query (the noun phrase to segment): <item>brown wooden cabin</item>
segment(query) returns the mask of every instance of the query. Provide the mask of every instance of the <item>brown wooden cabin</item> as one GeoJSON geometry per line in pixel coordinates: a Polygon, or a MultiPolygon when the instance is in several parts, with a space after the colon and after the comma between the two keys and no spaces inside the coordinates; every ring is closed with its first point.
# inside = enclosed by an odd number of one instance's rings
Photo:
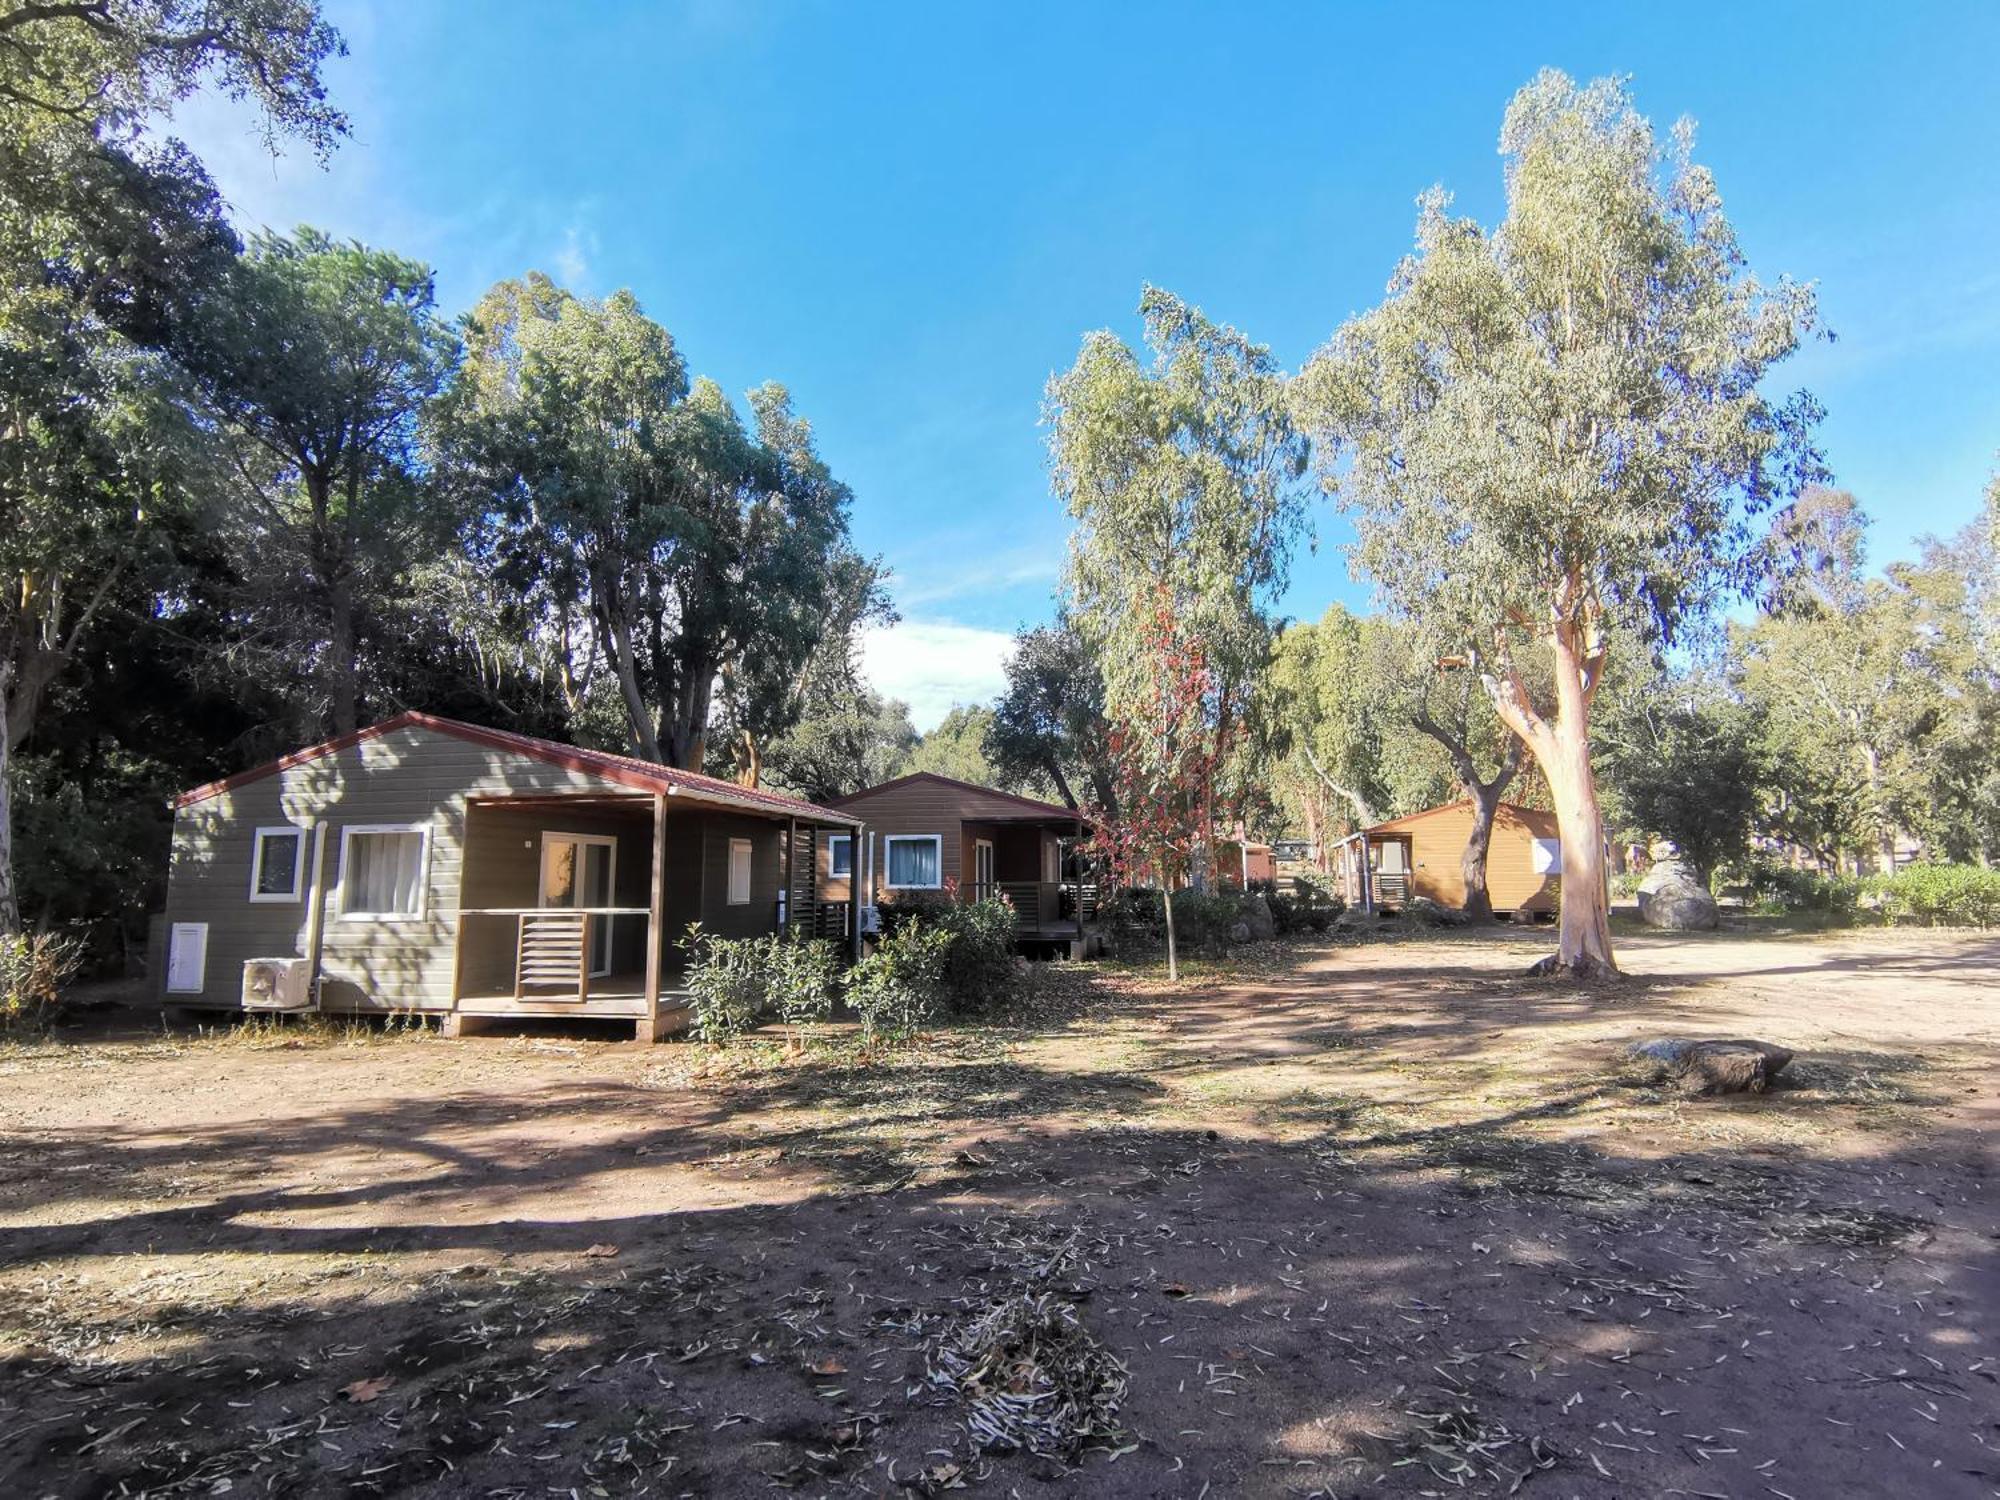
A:
{"type": "Polygon", "coordinates": [[[849,913],[821,898],[811,857],[818,833],[856,827],[852,815],[661,765],[411,712],[178,797],[167,902],[157,941],[159,1001],[169,1008],[437,1015],[454,1035],[473,1018],[584,1016],[629,1020],[647,1041],[685,1020],[684,936],[691,921],[726,936],[754,936],[793,926],[836,938],[849,932],[849,913]]]}
{"type": "Polygon", "coordinates": [[[900,893],[947,891],[966,901],[1004,894],[1016,909],[1019,944],[1029,951],[1061,950],[1077,958],[1094,952],[1099,885],[1084,869],[1076,847],[1088,835],[1088,819],[1076,810],[921,771],[831,801],[830,807],[863,823],[858,835],[828,828],[818,836],[815,856],[821,900],[836,903],[852,901],[857,869],[865,906],[894,901],[900,893]]]}
{"type": "MultiPolygon", "coordinates": [[[[1472,822],[1472,805],[1463,801],[1430,808],[1353,833],[1334,848],[1334,874],[1340,878],[1348,905],[1394,911],[1416,896],[1455,909],[1465,900],[1462,859],[1472,822]]],[[[1559,906],[1560,842],[1555,814],[1504,802],[1496,810],[1487,863],[1488,890],[1495,913],[1521,920],[1539,920],[1552,916],[1559,906]]]]}

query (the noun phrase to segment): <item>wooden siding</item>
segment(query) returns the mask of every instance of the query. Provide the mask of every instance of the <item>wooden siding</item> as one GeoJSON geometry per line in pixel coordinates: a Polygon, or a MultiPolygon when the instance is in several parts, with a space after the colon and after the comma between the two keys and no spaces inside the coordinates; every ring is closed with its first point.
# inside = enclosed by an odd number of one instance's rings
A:
{"type": "MultiPolygon", "coordinates": [[[[1489,850],[1487,872],[1489,894],[1495,911],[1553,912],[1558,906],[1559,884],[1554,874],[1537,874],[1533,867],[1533,841],[1559,837],[1555,814],[1504,803],[1497,809],[1489,850]]],[[[1402,833],[1411,838],[1414,893],[1448,907],[1459,907],[1465,898],[1461,859],[1472,824],[1471,805],[1461,801],[1379,825],[1371,833],[1402,833]]]]}
{"type": "MultiPolygon", "coordinates": [[[[619,795],[629,790],[580,770],[410,724],[184,806],[176,816],[164,925],[199,921],[209,928],[201,992],[161,996],[170,1004],[231,1008],[239,1002],[243,963],[257,957],[306,956],[308,903],[266,904],[247,900],[255,828],[293,824],[306,834],[300,886],[310,891],[312,831],[327,825],[321,996],[327,1009],[444,1011],[451,1007],[456,924],[465,854],[468,798],[540,795],[619,795]],[[424,913],[404,920],[342,919],[338,912],[342,828],[358,824],[414,824],[429,831],[424,913]]],[[[696,915],[731,935],[767,931],[774,925],[784,819],[669,802],[665,934],[674,942],[696,915]],[[726,906],[727,840],[732,834],[755,842],[752,901],[746,908],[726,906]]],[[[527,863],[514,870],[476,868],[466,906],[528,904],[489,896],[518,889],[523,869],[532,894],[540,853],[520,846],[544,827],[585,833],[582,808],[480,809],[474,816],[516,819],[516,847],[527,863]]],[[[637,844],[619,849],[619,887],[645,906],[649,838],[633,823],[637,844]]],[[[165,963],[156,970],[163,993],[165,963]]]]}
{"type": "MultiPolygon", "coordinates": [[[[918,777],[841,800],[839,810],[864,819],[874,853],[873,868],[876,899],[886,896],[883,841],[888,835],[937,835],[941,840],[941,878],[964,889],[973,877],[973,844],[977,838],[989,838],[995,844],[996,880],[1043,880],[1044,846],[1053,846],[1067,830],[1062,814],[1051,813],[1046,823],[1035,823],[1032,808],[1001,793],[918,777]]],[[[827,834],[817,838],[816,863],[822,900],[849,900],[851,883],[828,876],[827,834]]],[[[857,845],[856,871],[865,868],[865,852],[857,845]]]]}

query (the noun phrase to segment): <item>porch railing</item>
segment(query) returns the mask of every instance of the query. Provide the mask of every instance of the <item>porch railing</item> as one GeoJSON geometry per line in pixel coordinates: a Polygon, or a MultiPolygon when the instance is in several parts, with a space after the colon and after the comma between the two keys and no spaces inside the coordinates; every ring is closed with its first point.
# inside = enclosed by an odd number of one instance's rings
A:
{"type": "Polygon", "coordinates": [[[1018,882],[1002,881],[973,887],[975,900],[994,894],[1004,895],[1015,907],[1017,929],[1024,931],[1042,931],[1092,922],[1096,919],[1101,890],[1095,882],[1018,882]]]}
{"type": "Polygon", "coordinates": [[[1387,906],[1402,906],[1410,897],[1410,876],[1406,873],[1375,871],[1370,877],[1376,904],[1387,906]]]}

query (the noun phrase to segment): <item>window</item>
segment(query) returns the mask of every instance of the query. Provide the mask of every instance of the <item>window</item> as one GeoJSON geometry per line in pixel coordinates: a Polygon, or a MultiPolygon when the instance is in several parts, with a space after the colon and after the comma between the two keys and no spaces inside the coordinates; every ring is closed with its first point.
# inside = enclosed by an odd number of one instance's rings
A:
{"type": "Polygon", "coordinates": [[[730,839],[728,850],[728,876],[727,901],[729,905],[747,905],[751,902],[753,846],[749,839],[730,839]]]}
{"type": "Polygon", "coordinates": [[[1562,865],[1560,839],[1534,838],[1531,859],[1533,874],[1560,874],[1562,865]]]}
{"type": "Polygon", "coordinates": [[[937,835],[889,835],[884,838],[885,884],[891,888],[939,888],[942,883],[941,856],[941,837],[937,835]]]}
{"type": "Polygon", "coordinates": [[[339,909],[343,918],[397,918],[423,915],[425,901],[425,870],[428,836],[422,825],[360,825],[343,829],[339,909]]]}
{"type": "Polygon", "coordinates": [[[251,876],[250,901],[268,903],[296,903],[300,898],[300,878],[304,840],[303,830],[289,824],[256,829],[251,876]]]}
{"type": "Polygon", "coordinates": [[[166,988],[168,993],[199,994],[204,989],[207,928],[206,923],[173,923],[169,935],[166,988]]]}
{"type": "Polygon", "coordinates": [[[830,878],[851,878],[853,871],[853,839],[851,835],[833,835],[828,837],[828,873],[830,878]]]}

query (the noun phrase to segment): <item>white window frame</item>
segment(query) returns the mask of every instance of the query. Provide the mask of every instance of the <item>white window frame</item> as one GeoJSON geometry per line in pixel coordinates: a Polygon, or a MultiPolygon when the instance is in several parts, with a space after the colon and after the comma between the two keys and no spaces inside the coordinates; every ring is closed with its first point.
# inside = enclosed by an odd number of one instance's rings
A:
{"type": "Polygon", "coordinates": [[[256,904],[297,904],[302,900],[307,839],[307,830],[297,824],[259,826],[254,831],[248,900],[256,904]],[[274,836],[294,836],[297,840],[292,877],[292,889],[286,893],[266,893],[259,890],[260,878],[264,864],[266,840],[274,836]]]}
{"type": "Polygon", "coordinates": [[[884,888],[894,890],[935,890],[943,888],[944,874],[942,863],[942,834],[884,834],[883,839],[882,868],[884,888]],[[936,881],[923,883],[898,883],[890,878],[893,867],[893,845],[904,843],[928,842],[937,850],[936,867],[939,876],[936,881]]]}
{"type": "Polygon", "coordinates": [[[1534,837],[1531,842],[1531,874],[1560,876],[1562,870],[1561,842],[1559,838],[1534,837]]]}
{"type": "Polygon", "coordinates": [[[725,895],[726,905],[733,907],[750,905],[753,899],[755,882],[754,875],[755,845],[752,839],[732,837],[728,840],[725,895]],[[736,880],[738,849],[743,852],[743,879],[742,894],[738,896],[736,880]]]}
{"type": "Polygon", "coordinates": [[[834,834],[827,837],[828,861],[828,879],[852,879],[854,874],[854,839],[852,834],[834,834]],[[845,870],[839,869],[835,851],[837,847],[845,850],[847,866],[845,870]]]}
{"type": "Polygon", "coordinates": [[[409,922],[423,919],[428,913],[428,880],[431,845],[431,827],[425,823],[346,824],[342,829],[339,881],[335,900],[336,920],[360,922],[409,922]],[[420,838],[417,884],[418,906],[416,912],[395,912],[383,913],[347,910],[347,893],[352,838],[371,834],[417,834],[420,838]]]}
{"type": "Polygon", "coordinates": [[[165,962],[164,990],[169,994],[201,994],[205,989],[205,981],[208,929],[208,923],[177,923],[170,924],[165,962]],[[199,961],[194,964],[195,978],[193,985],[174,985],[173,980],[176,954],[185,933],[195,944],[199,953],[199,961]]]}

